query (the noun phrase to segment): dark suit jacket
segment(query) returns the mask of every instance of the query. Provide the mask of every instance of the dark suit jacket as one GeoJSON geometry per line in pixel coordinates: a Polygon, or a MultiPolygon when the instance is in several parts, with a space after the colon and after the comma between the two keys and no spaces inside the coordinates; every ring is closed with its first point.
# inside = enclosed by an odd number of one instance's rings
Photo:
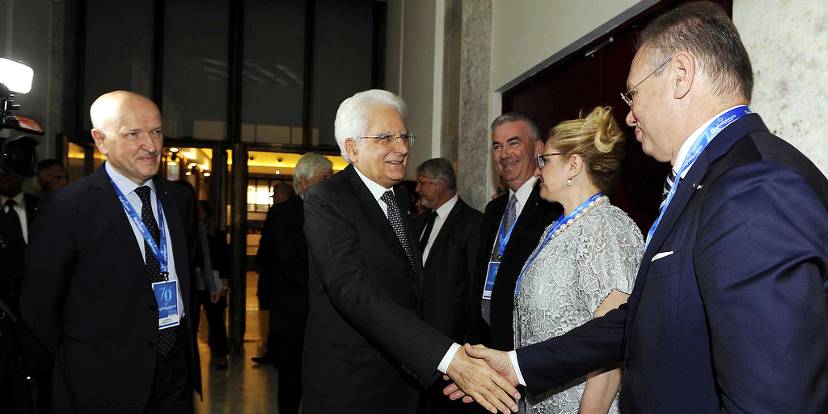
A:
{"type": "MultiPolygon", "coordinates": [[[[158,339],[157,305],[147,276],[143,257],[127,218],[103,167],[42,201],[29,252],[28,267],[21,300],[23,319],[54,357],[53,384],[53,406],[56,412],[93,412],[142,413],[150,395],[158,352],[155,346],[158,339]]],[[[171,238],[176,271],[187,316],[176,340],[187,341],[191,354],[193,382],[199,388],[198,362],[193,333],[188,321],[196,315],[192,295],[194,287],[189,272],[188,235],[194,199],[184,188],[156,178],[155,182],[171,238]]]]}
{"type": "Polygon", "coordinates": [[[267,272],[271,277],[272,298],[270,320],[270,333],[288,336],[303,336],[308,307],[308,264],[307,245],[303,231],[304,217],[302,197],[295,195],[284,202],[273,205],[267,216],[264,232],[270,236],[262,239],[259,255],[259,264],[262,268],[262,272],[267,272]]]}
{"type": "Polygon", "coordinates": [[[774,413],[828,413],[828,221],[828,182],[818,169],[792,146],[770,134],[758,115],[751,114],[725,128],[709,145],[683,179],[644,256],[628,305],[549,341],[518,350],[519,364],[530,391],[544,390],[611,362],[624,361],[623,395],[634,412],[707,413],[717,412],[774,413]],[[653,260],[659,252],[667,255],[653,260]]]}
{"type": "MultiPolygon", "coordinates": [[[[25,255],[28,245],[22,240],[14,240],[18,237],[11,237],[10,229],[0,222],[0,300],[5,301],[15,315],[19,313],[19,298],[22,280],[25,272],[25,255]]],[[[27,193],[23,194],[25,206],[28,236],[28,243],[31,243],[33,224],[37,215],[39,198],[27,193]]]]}
{"type": "MultiPolygon", "coordinates": [[[[418,265],[412,273],[404,251],[382,210],[353,167],[349,166],[328,180],[313,187],[305,196],[305,232],[310,252],[310,269],[309,286],[310,310],[307,321],[303,360],[304,407],[306,413],[413,413],[416,408],[418,393],[415,383],[426,388],[437,376],[437,366],[453,341],[427,324],[418,315],[422,268],[418,265]]],[[[401,212],[407,211],[405,197],[398,192],[397,197],[401,212]]],[[[416,263],[422,263],[418,250],[413,243],[416,263]]],[[[409,241],[415,241],[409,230],[409,241]]]]}
{"type": "MultiPolygon", "coordinates": [[[[424,320],[458,343],[464,343],[466,338],[471,300],[469,293],[474,280],[474,270],[477,264],[480,225],[483,215],[459,199],[446,218],[430,249],[424,268],[422,303],[422,315],[424,320]]],[[[421,215],[415,226],[415,240],[422,234],[427,222],[427,215],[421,215]]]]}
{"type": "Polygon", "coordinates": [[[471,321],[475,321],[471,337],[473,343],[486,343],[495,349],[510,350],[514,347],[513,320],[514,291],[517,279],[525,262],[540,240],[544,230],[549,224],[560,216],[563,210],[560,204],[547,202],[539,197],[539,185],[536,184],[514,225],[515,226],[507,245],[494,284],[490,306],[491,326],[487,327],[480,314],[480,303],[493,246],[497,237],[502,217],[505,211],[509,196],[508,192],[496,198],[488,203],[484,212],[476,275],[477,279],[471,295],[476,304],[472,307],[471,321]]]}

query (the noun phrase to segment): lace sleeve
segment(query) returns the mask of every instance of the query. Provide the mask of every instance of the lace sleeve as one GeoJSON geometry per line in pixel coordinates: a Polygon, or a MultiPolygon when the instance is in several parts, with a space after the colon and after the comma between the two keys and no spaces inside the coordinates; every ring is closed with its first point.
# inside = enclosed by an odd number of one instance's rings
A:
{"type": "Polygon", "coordinates": [[[588,310],[593,313],[613,288],[629,293],[631,292],[643,252],[643,241],[640,231],[631,219],[622,211],[612,205],[601,214],[591,217],[584,227],[584,231],[591,233],[582,237],[583,243],[579,248],[577,262],[580,278],[578,282],[581,299],[588,310]]]}

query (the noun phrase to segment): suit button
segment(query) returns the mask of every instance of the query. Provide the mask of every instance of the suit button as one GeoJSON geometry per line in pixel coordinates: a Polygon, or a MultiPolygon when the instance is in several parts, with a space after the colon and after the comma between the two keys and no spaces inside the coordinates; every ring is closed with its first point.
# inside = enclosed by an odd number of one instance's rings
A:
{"type": "Polygon", "coordinates": [[[625,367],[626,369],[630,369],[632,366],[632,362],[630,358],[627,358],[625,361],[625,367]]]}
{"type": "Polygon", "coordinates": [[[150,348],[155,348],[156,344],[155,341],[151,340],[149,340],[148,339],[147,344],[150,348]]]}

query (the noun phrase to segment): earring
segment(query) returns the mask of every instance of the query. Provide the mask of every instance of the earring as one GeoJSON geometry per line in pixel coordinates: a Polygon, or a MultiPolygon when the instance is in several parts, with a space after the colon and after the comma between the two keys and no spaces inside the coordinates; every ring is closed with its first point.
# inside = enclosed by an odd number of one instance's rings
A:
{"type": "Polygon", "coordinates": [[[568,179],[566,183],[567,186],[571,187],[573,183],[572,180],[572,178],[568,178],[568,179]]]}

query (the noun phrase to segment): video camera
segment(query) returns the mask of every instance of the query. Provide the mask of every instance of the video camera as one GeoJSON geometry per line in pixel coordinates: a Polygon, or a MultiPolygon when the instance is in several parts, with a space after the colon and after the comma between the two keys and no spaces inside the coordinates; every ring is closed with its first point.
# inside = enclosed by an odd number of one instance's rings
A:
{"type": "MultiPolygon", "coordinates": [[[[43,131],[37,123],[25,117],[13,115],[13,111],[18,110],[21,106],[14,104],[15,93],[28,93],[31,89],[33,72],[31,68],[21,63],[0,57],[0,130],[11,129],[42,136],[43,131]]],[[[23,179],[34,175],[38,159],[36,148],[38,144],[37,139],[29,135],[22,135],[11,138],[0,137],[0,175],[10,175],[23,179]]]]}

